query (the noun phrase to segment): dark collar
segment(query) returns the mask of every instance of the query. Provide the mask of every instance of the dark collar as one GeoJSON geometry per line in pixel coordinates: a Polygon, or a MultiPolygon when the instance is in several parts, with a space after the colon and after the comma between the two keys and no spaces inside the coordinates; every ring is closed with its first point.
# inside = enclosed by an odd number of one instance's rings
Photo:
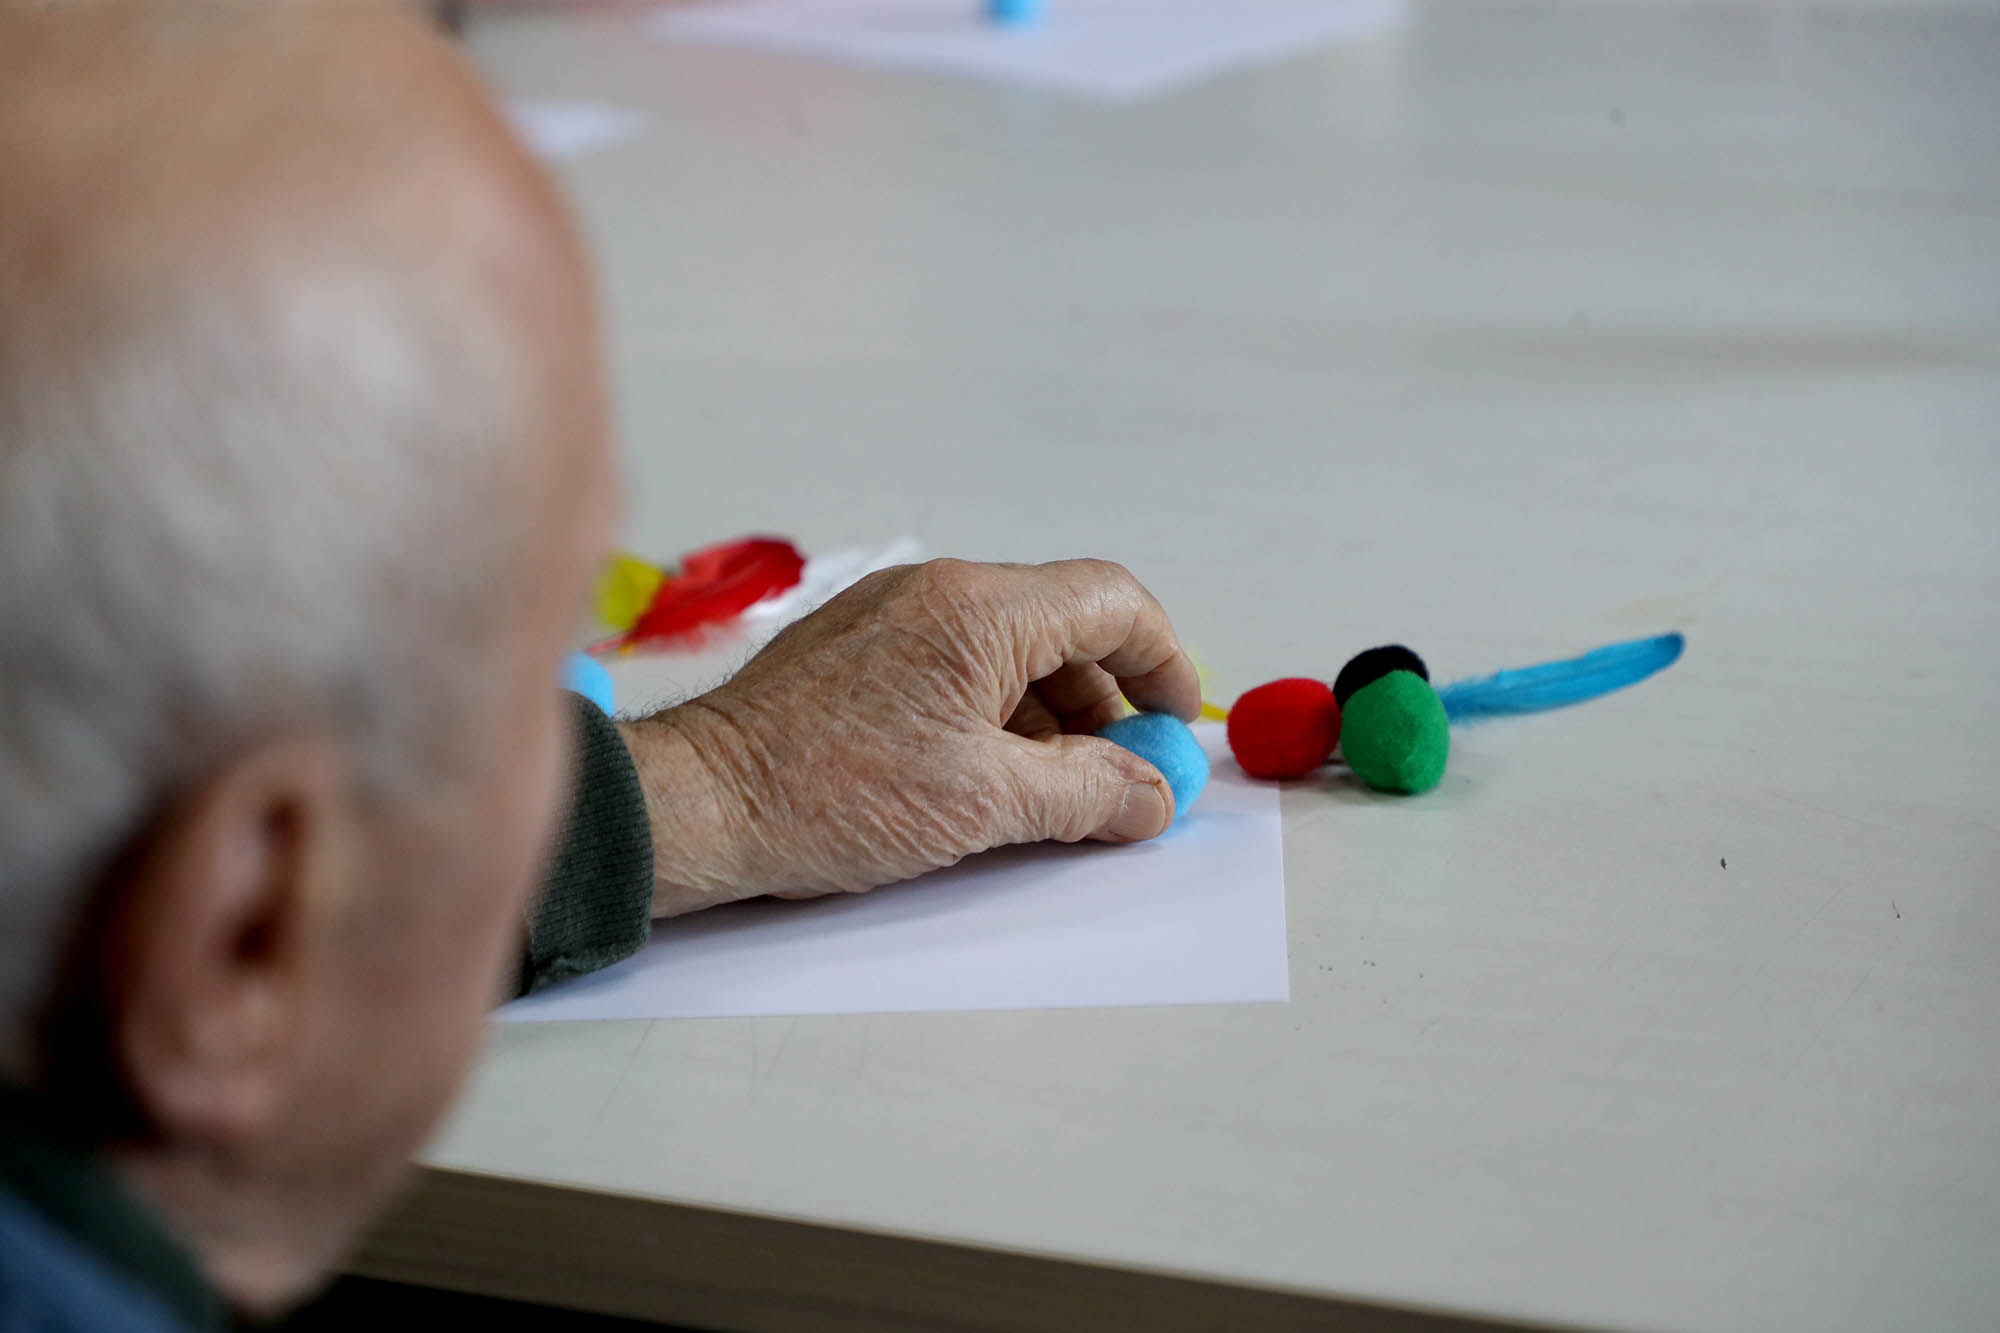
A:
{"type": "Polygon", "coordinates": [[[66,1141],[31,1094],[0,1084],[0,1189],[15,1194],[80,1245],[151,1293],[189,1329],[206,1333],[226,1327],[221,1303],[186,1250],[144,1206],[85,1151],[66,1141]]]}

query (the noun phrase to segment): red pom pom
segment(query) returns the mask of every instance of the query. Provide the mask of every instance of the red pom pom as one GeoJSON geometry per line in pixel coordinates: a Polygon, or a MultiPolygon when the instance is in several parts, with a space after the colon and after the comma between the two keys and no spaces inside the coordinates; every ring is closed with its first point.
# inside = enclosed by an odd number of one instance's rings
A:
{"type": "Polygon", "coordinates": [[[1329,760],[1340,735],[1340,710],[1331,689],[1322,681],[1302,678],[1287,678],[1264,684],[1244,694],[1230,711],[1227,721],[1227,739],[1240,767],[1254,778],[1289,779],[1305,777],[1329,760]]]}

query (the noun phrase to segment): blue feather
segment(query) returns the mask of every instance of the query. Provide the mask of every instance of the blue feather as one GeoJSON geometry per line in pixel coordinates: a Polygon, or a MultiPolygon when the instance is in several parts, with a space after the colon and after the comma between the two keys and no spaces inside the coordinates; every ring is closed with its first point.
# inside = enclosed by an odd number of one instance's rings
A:
{"type": "Polygon", "coordinates": [[[1601,647],[1573,659],[1502,671],[1486,677],[1454,683],[1437,691],[1450,720],[1457,722],[1543,711],[1590,700],[1638,682],[1673,664],[1682,654],[1685,638],[1678,632],[1601,647]]]}

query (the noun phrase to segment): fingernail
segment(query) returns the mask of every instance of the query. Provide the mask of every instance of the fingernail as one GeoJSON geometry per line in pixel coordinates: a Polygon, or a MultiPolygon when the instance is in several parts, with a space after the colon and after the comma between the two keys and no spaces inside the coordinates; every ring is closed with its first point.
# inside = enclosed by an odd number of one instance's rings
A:
{"type": "Polygon", "coordinates": [[[1157,836],[1165,830],[1169,817],[1167,804],[1161,789],[1153,782],[1129,784],[1125,791],[1120,812],[1105,830],[1106,836],[1114,840],[1137,841],[1157,836]]]}

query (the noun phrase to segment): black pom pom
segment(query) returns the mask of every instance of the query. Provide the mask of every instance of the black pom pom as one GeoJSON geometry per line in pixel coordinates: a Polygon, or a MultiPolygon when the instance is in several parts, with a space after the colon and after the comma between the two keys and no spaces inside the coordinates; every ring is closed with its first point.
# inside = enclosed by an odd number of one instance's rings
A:
{"type": "Polygon", "coordinates": [[[1340,671],[1332,687],[1337,702],[1344,709],[1351,695],[1390,672],[1400,670],[1412,672],[1428,682],[1429,676],[1424,663],[1413,651],[1401,645],[1392,644],[1371,648],[1355,656],[1340,671]]]}

